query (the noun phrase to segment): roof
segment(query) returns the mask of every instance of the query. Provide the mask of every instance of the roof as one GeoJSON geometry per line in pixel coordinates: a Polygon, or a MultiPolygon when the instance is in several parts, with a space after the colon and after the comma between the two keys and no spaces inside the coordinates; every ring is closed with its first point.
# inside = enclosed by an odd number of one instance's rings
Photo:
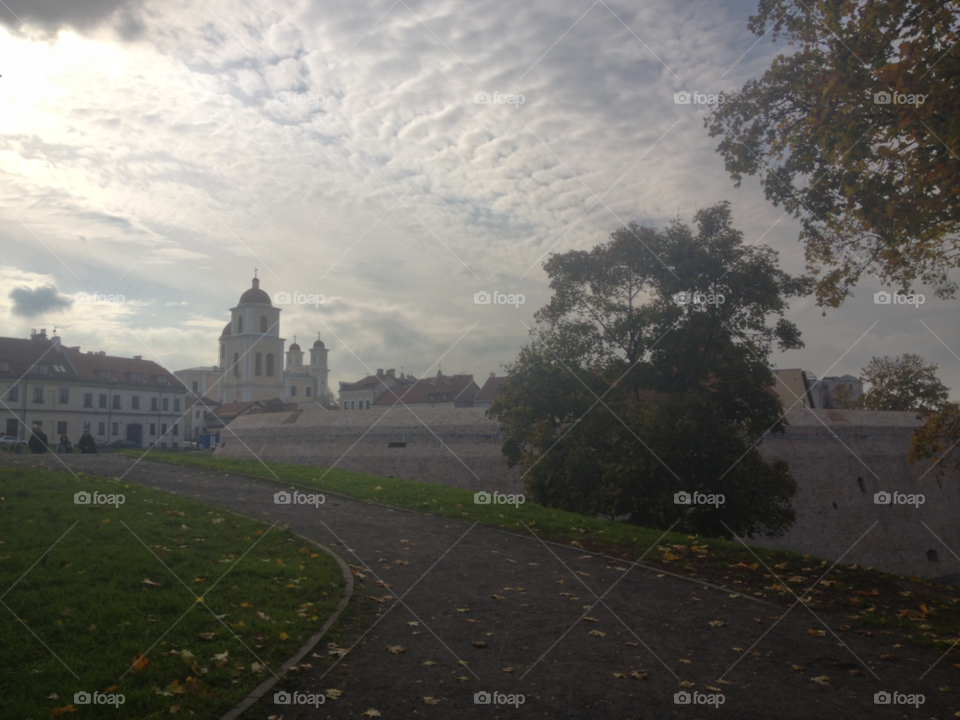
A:
{"type": "Polygon", "coordinates": [[[252,281],[252,286],[244,292],[241,296],[238,304],[253,303],[272,305],[271,299],[267,293],[259,288],[259,280],[255,277],[252,281]]]}
{"type": "Polygon", "coordinates": [[[248,412],[255,407],[262,407],[263,403],[260,401],[242,401],[227,403],[214,410],[214,414],[218,417],[223,418],[230,418],[235,417],[245,412],[248,412]]]}
{"type": "Polygon", "coordinates": [[[289,350],[292,351],[301,351],[301,348],[298,343],[294,343],[290,345],[289,350]]]}
{"type": "Polygon", "coordinates": [[[68,356],[76,369],[81,379],[99,381],[111,381],[148,386],[159,386],[181,390],[186,390],[186,386],[171,372],[166,370],[155,362],[143,359],[139,356],[128,358],[95,353],[91,352],[83,353],[77,348],[65,348],[64,351],[68,356]],[[109,372],[109,377],[104,376],[109,372]]]}
{"type": "Polygon", "coordinates": [[[363,390],[373,386],[379,386],[383,382],[387,380],[387,376],[381,377],[370,375],[361,380],[351,383],[341,383],[340,387],[340,391],[363,390]]]}
{"type": "Polygon", "coordinates": [[[38,376],[64,380],[76,380],[80,377],[72,366],[65,359],[58,345],[47,339],[2,338],[0,340],[0,362],[9,363],[9,370],[0,370],[0,378],[9,378],[18,379],[28,374],[32,377],[38,376]],[[39,369],[44,369],[46,373],[40,373],[39,369]]]}
{"type": "Polygon", "coordinates": [[[473,399],[476,402],[485,402],[492,401],[499,393],[508,377],[498,377],[491,375],[487,380],[479,392],[473,399]]]}
{"type": "Polygon", "coordinates": [[[389,389],[372,404],[378,406],[387,406],[399,403],[408,404],[430,404],[472,400],[478,388],[471,375],[458,375],[454,376],[433,377],[419,380],[408,385],[389,389]]]}
{"type": "MultiPolygon", "coordinates": [[[[229,321],[225,326],[221,334],[221,337],[231,335],[232,331],[231,324],[229,321]]],[[[241,300],[242,302],[242,297],[241,300]]]]}

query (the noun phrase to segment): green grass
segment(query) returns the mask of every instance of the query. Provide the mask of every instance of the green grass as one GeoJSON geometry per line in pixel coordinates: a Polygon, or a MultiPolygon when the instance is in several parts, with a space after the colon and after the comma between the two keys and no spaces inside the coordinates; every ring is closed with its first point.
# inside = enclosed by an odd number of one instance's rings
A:
{"type": "Polygon", "coordinates": [[[324,624],[342,597],[344,581],[338,563],[326,553],[281,528],[242,518],[208,505],[144,487],[79,474],[79,480],[68,474],[30,469],[0,470],[0,593],[7,608],[0,605],[0,717],[38,720],[71,715],[75,692],[123,694],[125,701],[119,710],[103,705],[74,706],[78,717],[144,718],[169,716],[171,706],[179,706],[181,715],[207,718],[220,716],[271,674],[252,665],[261,661],[275,670],[324,624]],[[74,504],[74,492],[123,493],[126,502],[118,506],[74,504]],[[148,661],[142,668],[130,667],[144,652],[148,661]],[[213,658],[227,652],[225,663],[213,658]]]}

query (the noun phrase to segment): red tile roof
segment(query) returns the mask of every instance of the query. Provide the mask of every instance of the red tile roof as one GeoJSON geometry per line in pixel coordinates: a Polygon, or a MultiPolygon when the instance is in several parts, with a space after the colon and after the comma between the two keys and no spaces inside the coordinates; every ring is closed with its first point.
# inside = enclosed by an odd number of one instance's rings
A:
{"type": "Polygon", "coordinates": [[[459,401],[470,401],[479,389],[474,381],[472,375],[456,375],[421,379],[409,385],[389,389],[379,398],[375,401],[374,406],[389,406],[401,402],[405,404],[422,404],[445,403],[459,401]]]}
{"type": "Polygon", "coordinates": [[[501,377],[490,376],[482,387],[477,395],[472,399],[476,402],[492,401],[499,393],[507,379],[507,376],[501,377]]]}

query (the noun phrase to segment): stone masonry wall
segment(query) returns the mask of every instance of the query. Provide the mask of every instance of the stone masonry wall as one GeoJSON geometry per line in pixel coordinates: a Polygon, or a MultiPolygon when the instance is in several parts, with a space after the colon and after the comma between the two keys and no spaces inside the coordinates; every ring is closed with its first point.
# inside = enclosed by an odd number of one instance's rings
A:
{"type": "MultiPolygon", "coordinates": [[[[782,538],[753,538],[751,544],[808,553],[847,564],[857,563],[903,574],[931,577],[960,573],[960,563],[952,553],[960,553],[960,484],[955,472],[940,478],[928,463],[910,466],[905,462],[911,436],[919,421],[913,413],[795,409],[788,414],[790,425],[785,436],[768,435],[759,448],[765,458],[786,460],[799,487],[793,502],[797,524],[782,538]],[[874,494],[883,491],[925,495],[925,503],[919,507],[874,504],[874,494]]],[[[485,417],[482,409],[406,409],[401,407],[378,411],[256,414],[237,419],[220,436],[225,445],[214,452],[217,457],[252,458],[337,468],[413,480],[442,483],[475,491],[523,492],[518,468],[508,468],[500,449],[503,439],[496,422],[485,417]]]]}

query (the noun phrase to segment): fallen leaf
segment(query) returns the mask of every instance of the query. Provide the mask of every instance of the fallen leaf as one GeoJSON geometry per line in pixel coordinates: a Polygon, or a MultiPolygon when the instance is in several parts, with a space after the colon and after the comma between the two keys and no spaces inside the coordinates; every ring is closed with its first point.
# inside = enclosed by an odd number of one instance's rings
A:
{"type": "Polygon", "coordinates": [[[212,641],[217,633],[211,632],[202,632],[197,635],[202,639],[212,641]]]}
{"type": "Polygon", "coordinates": [[[469,608],[456,608],[456,611],[459,613],[464,613],[469,612],[469,608]]]}
{"type": "Polygon", "coordinates": [[[422,664],[425,666],[434,666],[438,664],[437,662],[433,661],[427,661],[422,664]]]}
{"type": "Polygon", "coordinates": [[[487,647],[487,643],[486,642],[478,641],[473,641],[472,644],[475,647],[479,648],[483,648],[487,647]]]}
{"type": "Polygon", "coordinates": [[[582,620],[592,622],[599,622],[599,619],[586,616],[582,618],[582,620]]]}
{"type": "Polygon", "coordinates": [[[289,636],[286,632],[281,632],[279,636],[279,639],[283,641],[288,640],[289,636]]]}
{"type": "Polygon", "coordinates": [[[647,672],[635,671],[631,671],[633,672],[629,673],[631,677],[642,680],[647,678],[648,674],[647,672]]]}
{"type": "Polygon", "coordinates": [[[423,699],[426,705],[438,705],[441,701],[431,696],[424,696],[423,699]]]}
{"type": "Polygon", "coordinates": [[[511,673],[515,672],[515,668],[511,667],[507,667],[502,669],[503,672],[507,673],[511,673]]]}
{"type": "Polygon", "coordinates": [[[679,687],[686,688],[690,688],[695,686],[695,683],[688,681],[681,681],[678,683],[679,687]]]}
{"type": "Polygon", "coordinates": [[[598,630],[591,630],[588,635],[599,637],[606,637],[606,633],[602,632],[598,630]]]}
{"type": "Polygon", "coordinates": [[[402,654],[407,649],[399,645],[386,646],[389,653],[396,654],[402,654]]]}
{"type": "Polygon", "coordinates": [[[338,698],[342,695],[342,691],[337,689],[327,689],[324,693],[327,698],[334,700],[338,698]]]}
{"type": "Polygon", "coordinates": [[[617,678],[626,678],[629,676],[625,673],[619,673],[615,672],[611,674],[617,678]]]}
{"type": "Polygon", "coordinates": [[[151,580],[145,578],[141,583],[148,586],[157,587],[161,586],[161,583],[151,581],[151,580]]]}
{"type": "Polygon", "coordinates": [[[726,625],[726,622],[717,620],[715,621],[709,621],[708,624],[713,627],[722,627],[726,625]]]}
{"type": "Polygon", "coordinates": [[[807,628],[807,633],[812,636],[822,637],[826,635],[826,631],[817,629],[807,628]]]}
{"type": "Polygon", "coordinates": [[[795,671],[801,672],[805,672],[805,668],[802,666],[796,665],[792,665],[792,669],[795,671]]]}
{"type": "Polygon", "coordinates": [[[491,594],[490,597],[499,600],[503,600],[506,598],[505,597],[495,594],[491,594]]]}
{"type": "Polygon", "coordinates": [[[812,681],[817,683],[821,685],[830,685],[828,676],[824,676],[820,676],[811,678],[812,681]]]}
{"type": "Polygon", "coordinates": [[[381,713],[377,710],[372,708],[368,708],[363,714],[363,716],[372,717],[380,717],[381,713]]]}
{"type": "Polygon", "coordinates": [[[718,693],[722,692],[722,689],[720,688],[715,687],[707,685],[706,688],[707,689],[713,692],[718,693]]]}
{"type": "Polygon", "coordinates": [[[149,661],[145,654],[141,654],[140,656],[133,659],[132,666],[133,671],[136,673],[142,672],[149,665],[149,661]]]}
{"type": "Polygon", "coordinates": [[[409,621],[406,623],[410,626],[414,626],[415,627],[419,626],[419,622],[417,621],[409,621]]]}

